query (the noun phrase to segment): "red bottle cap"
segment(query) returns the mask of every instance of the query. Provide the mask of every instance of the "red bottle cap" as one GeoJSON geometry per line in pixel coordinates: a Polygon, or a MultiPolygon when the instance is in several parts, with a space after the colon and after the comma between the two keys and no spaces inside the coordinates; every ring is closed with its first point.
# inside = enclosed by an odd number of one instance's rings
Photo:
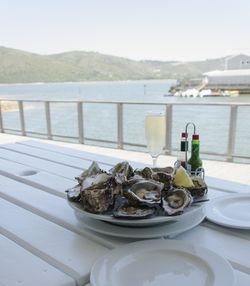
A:
{"type": "Polygon", "coordinates": [[[199,140],[199,135],[198,134],[194,134],[192,137],[192,140],[199,140]]]}
{"type": "Polygon", "coordinates": [[[188,133],[182,132],[181,135],[182,138],[188,138],[188,133]]]}

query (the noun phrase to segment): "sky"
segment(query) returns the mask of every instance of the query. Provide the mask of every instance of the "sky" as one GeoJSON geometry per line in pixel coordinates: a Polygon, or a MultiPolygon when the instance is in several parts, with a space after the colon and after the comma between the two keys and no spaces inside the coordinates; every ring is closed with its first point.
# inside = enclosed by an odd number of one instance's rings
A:
{"type": "Polygon", "coordinates": [[[210,59],[238,53],[245,53],[250,54],[250,0],[106,0],[0,0],[0,46],[15,48],[41,54],[49,54],[75,50],[92,51],[139,60],[147,59],[156,60],[175,60],[186,61],[210,59]]]}

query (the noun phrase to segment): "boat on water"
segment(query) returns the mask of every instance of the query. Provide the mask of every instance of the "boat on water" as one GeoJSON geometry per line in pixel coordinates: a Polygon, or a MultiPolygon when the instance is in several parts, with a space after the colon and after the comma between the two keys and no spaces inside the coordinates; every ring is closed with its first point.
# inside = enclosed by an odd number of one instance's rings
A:
{"type": "Polygon", "coordinates": [[[226,90],[220,90],[204,89],[200,90],[193,88],[190,89],[174,91],[176,92],[170,92],[164,96],[184,97],[188,97],[188,98],[192,97],[194,98],[201,97],[199,98],[208,97],[234,97],[239,95],[239,92],[235,90],[236,91],[226,90]]]}

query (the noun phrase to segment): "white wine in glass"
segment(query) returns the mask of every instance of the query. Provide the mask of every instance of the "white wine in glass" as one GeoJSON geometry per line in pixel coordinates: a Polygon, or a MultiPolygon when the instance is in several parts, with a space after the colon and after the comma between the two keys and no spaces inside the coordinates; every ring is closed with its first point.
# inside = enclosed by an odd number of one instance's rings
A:
{"type": "Polygon", "coordinates": [[[153,166],[155,167],[158,156],[161,154],[165,146],[166,142],[166,117],[164,113],[156,112],[149,112],[151,113],[147,113],[145,120],[145,134],[147,145],[148,150],[153,160],[153,166]]]}

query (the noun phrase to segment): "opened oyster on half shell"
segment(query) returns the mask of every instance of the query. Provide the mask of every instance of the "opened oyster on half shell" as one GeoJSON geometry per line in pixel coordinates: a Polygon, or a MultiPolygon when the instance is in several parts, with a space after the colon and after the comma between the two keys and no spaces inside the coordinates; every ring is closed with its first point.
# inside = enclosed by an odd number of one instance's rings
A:
{"type": "Polygon", "coordinates": [[[174,188],[170,191],[169,191],[165,198],[163,198],[163,204],[162,206],[165,211],[168,215],[174,215],[181,214],[184,210],[186,208],[192,205],[193,199],[190,193],[190,192],[185,189],[181,188],[174,188]]]}

